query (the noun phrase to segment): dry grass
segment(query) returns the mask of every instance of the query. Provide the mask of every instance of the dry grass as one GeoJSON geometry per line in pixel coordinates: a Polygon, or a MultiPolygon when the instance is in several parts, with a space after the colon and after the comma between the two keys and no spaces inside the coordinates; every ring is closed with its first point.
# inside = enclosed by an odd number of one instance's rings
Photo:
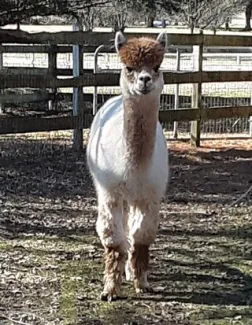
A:
{"type": "Polygon", "coordinates": [[[162,220],[157,240],[152,249],[152,267],[150,279],[155,289],[155,293],[136,296],[130,284],[123,284],[126,299],[110,304],[99,301],[98,297],[102,287],[102,249],[94,228],[96,217],[96,200],[94,190],[85,163],[85,152],[76,153],[71,150],[68,134],[63,132],[46,137],[41,135],[39,139],[21,136],[0,138],[0,205],[1,209],[0,230],[0,324],[51,324],[116,324],[189,324],[195,325],[252,324],[252,198],[250,194],[235,207],[224,209],[251,185],[252,144],[250,140],[236,141],[204,141],[201,149],[193,149],[185,142],[173,142],[169,144],[171,168],[170,186],[162,206],[162,220]]]}

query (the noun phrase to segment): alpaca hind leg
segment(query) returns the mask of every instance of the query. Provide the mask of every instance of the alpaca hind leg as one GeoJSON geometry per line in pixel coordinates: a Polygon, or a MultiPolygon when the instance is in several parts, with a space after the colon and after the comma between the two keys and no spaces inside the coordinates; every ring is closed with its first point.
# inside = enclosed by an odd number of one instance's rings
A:
{"type": "Polygon", "coordinates": [[[129,218],[129,236],[131,244],[130,253],[129,252],[130,260],[130,267],[132,272],[134,285],[136,292],[139,293],[140,292],[151,291],[147,278],[149,267],[149,249],[150,245],[154,242],[156,235],[158,227],[159,221],[159,204],[155,203],[143,202],[136,202],[131,211],[129,218]]]}
{"type": "Polygon", "coordinates": [[[127,252],[127,242],[123,226],[122,209],[121,199],[109,196],[106,196],[106,199],[99,200],[98,209],[98,217],[96,225],[97,232],[105,251],[104,254],[105,267],[104,278],[104,288],[100,299],[111,301],[119,297],[121,288],[122,276],[124,269],[127,252]]]}

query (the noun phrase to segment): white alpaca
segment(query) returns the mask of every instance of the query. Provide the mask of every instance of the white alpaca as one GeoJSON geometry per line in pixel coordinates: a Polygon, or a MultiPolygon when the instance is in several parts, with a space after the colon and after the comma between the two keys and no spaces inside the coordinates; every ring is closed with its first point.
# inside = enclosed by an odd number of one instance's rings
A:
{"type": "Polygon", "coordinates": [[[160,97],[164,84],[162,72],[158,70],[162,62],[166,46],[166,34],[162,33],[155,39],[143,37],[126,40],[121,32],[117,32],[115,40],[115,46],[123,65],[121,73],[120,83],[122,94],[109,100],[100,108],[92,123],[87,151],[87,162],[95,185],[98,201],[98,217],[96,225],[97,232],[105,251],[105,264],[104,289],[101,295],[101,299],[110,301],[117,297],[120,292],[122,277],[127,257],[126,276],[133,279],[135,289],[137,293],[148,290],[147,273],[149,261],[149,246],[154,242],[159,224],[159,211],[161,199],[165,193],[168,180],[168,150],[162,128],[158,120],[158,114],[160,103],[160,97]]]}

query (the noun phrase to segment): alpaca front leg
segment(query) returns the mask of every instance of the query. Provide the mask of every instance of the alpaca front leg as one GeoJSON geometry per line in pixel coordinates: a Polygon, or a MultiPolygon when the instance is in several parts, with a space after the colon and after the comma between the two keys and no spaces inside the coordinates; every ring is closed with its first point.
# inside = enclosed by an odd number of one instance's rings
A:
{"type": "Polygon", "coordinates": [[[131,281],[133,280],[133,276],[131,266],[131,255],[129,252],[128,257],[128,258],[126,262],[125,269],[125,273],[126,281],[131,281]]]}
{"type": "Polygon", "coordinates": [[[151,289],[147,279],[147,277],[149,266],[149,245],[139,244],[134,244],[133,247],[131,257],[131,264],[133,276],[133,281],[136,293],[146,292],[151,291],[151,289]]]}
{"type": "Polygon", "coordinates": [[[105,260],[105,267],[104,284],[104,288],[101,294],[101,300],[112,301],[116,299],[120,296],[121,290],[122,274],[123,274],[126,257],[125,251],[120,246],[114,247],[105,247],[105,252],[104,256],[105,260]]]}
{"type": "Polygon", "coordinates": [[[159,218],[158,214],[159,210],[159,205],[142,202],[137,202],[134,208],[132,208],[129,219],[129,231],[131,243],[131,247],[129,255],[130,259],[130,268],[132,273],[134,286],[137,293],[151,291],[151,288],[148,282],[147,278],[149,267],[149,249],[150,245],[154,242],[158,228],[159,218]]]}
{"type": "MultiPolygon", "coordinates": [[[[130,211],[129,206],[127,201],[124,201],[123,204],[123,214],[124,228],[126,235],[127,237],[129,232],[128,221],[129,213],[130,211]]],[[[131,267],[131,261],[130,263],[131,257],[130,251],[128,251],[128,257],[125,266],[125,275],[126,281],[132,281],[133,279],[131,267]]]]}
{"type": "Polygon", "coordinates": [[[105,250],[104,255],[105,266],[104,279],[104,288],[101,294],[101,299],[109,301],[115,300],[120,295],[122,276],[124,269],[127,253],[127,242],[123,227],[122,211],[121,206],[118,201],[114,200],[110,200],[107,202],[99,205],[99,213],[97,222],[96,226],[97,232],[99,236],[103,246],[105,250]]]}

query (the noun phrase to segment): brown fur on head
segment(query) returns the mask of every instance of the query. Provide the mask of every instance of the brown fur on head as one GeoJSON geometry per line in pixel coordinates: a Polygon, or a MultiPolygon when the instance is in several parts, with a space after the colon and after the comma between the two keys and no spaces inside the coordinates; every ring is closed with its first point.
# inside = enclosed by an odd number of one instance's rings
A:
{"type": "Polygon", "coordinates": [[[164,57],[167,42],[165,33],[160,33],[156,40],[152,38],[148,37],[132,38],[127,41],[121,32],[117,32],[115,40],[115,47],[120,59],[124,66],[122,70],[120,82],[121,88],[124,94],[128,94],[135,96],[147,94],[155,92],[157,96],[161,93],[163,86],[163,76],[159,69],[164,57]]]}
{"type": "Polygon", "coordinates": [[[127,40],[127,42],[123,44],[119,50],[119,55],[122,63],[127,66],[131,68],[136,69],[140,68],[144,66],[153,67],[161,65],[164,56],[165,50],[164,46],[159,42],[151,38],[145,37],[139,38],[134,38],[127,40]]]}
{"type": "Polygon", "coordinates": [[[115,46],[118,53],[123,64],[132,68],[135,69],[145,66],[151,67],[160,65],[162,62],[165,53],[167,41],[165,33],[160,33],[156,39],[149,37],[144,37],[136,38],[136,37],[126,40],[124,36],[121,32],[117,32],[115,39],[115,46]]]}

